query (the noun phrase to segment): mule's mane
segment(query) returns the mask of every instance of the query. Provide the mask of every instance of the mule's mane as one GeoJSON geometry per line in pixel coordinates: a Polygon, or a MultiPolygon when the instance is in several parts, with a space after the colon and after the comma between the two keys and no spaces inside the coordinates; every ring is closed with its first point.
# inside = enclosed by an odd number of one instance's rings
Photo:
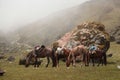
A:
{"type": "Polygon", "coordinates": [[[45,48],[41,48],[37,51],[40,53],[45,52],[47,50],[49,50],[49,48],[43,47],[45,48]]]}

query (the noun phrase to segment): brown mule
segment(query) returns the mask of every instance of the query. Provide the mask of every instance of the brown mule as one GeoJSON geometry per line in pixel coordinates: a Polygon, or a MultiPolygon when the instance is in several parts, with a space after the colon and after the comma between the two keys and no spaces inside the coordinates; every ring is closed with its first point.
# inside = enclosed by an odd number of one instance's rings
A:
{"type": "Polygon", "coordinates": [[[88,66],[89,64],[89,56],[87,48],[83,45],[79,45],[79,46],[74,47],[71,51],[68,57],[67,61],[66,65],[67,63],[67,67],[69,67],[72,60],[73,66],[75,66],[75,61],[77,56],[81,56],[83,63],[84,61],[85,66],[88,66]]]}
{"type": "MultiPolygon", "coordinates": [[[[55,53],[56,61],[56,67],[60,66],[59,65],[59,60],[61,59],[65,59],[66,62],[67,60],[69,55],[69,53],[72,51],[70,49],[63,47],[64,48],[58,47],[55,53]]],[[[67,66],[67,61],[66,63],[67,66]]]]}
{"type": "Polygon", "coordinates": [[[46,66],[47,68],[50,62],[50,58],[51,58],[53,62],[52,49],[48,48],[44,47],[46,48],[41,48],[36,51],[34,50],[28,53],[26,57],[26,61],[25,66],[28,67],[30,63],[30,62],[33,58],[35,60],[34,65],[35,68],[36,66],[39,67],[38,60],[38,58],[47,58],[47,62],[46,66]]]}
{"type": "Polygon", "coordinates": [[[92,61],[92,65],[95,66],[95,61],[97,61],[98,65],[96,66],[99,66],[100,64],[104,65],[102,64],[106,65],[106,61],[105,63],[106,59],[105,61],[106,58],[105,57],[106,55],[103,50],[102,50],[98,48],[98,49],[93,51],[89,51],[90,58],[92,61]]]}

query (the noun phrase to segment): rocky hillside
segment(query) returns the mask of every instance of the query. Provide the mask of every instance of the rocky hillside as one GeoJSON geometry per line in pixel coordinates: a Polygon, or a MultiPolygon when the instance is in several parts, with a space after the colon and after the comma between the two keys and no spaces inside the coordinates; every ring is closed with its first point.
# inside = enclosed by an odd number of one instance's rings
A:
{"type": "Polygon", "coordinates": [[[32,23],[18,30],[15,34],[19,35],[19,39],[18,42],[23,43],[32,44],[30,45],[43,44],[48,44],[56,40],[66,33],[67,32],[71,30],[76,26],[79,24],[83,23],[85,21],[93,21],[100,22],[106,26],[106,30],[110,31],[112,29],[115,27],[120,25],[120,1],[118,0],[108,0],[110,1],[104,0],[92,0],[90,1],[85,3],[79,6],[74,7],[69,9],[54,13],[45,18],[34,23],[32,23]]]}
{"type": "Polygon", "coordinates": [[[9,47],[9,43],[5,37],[5,36],[1,31],[0,33],[0,55],[2,53],[6,53],[8,51],[9,47]]]}
{"type": "Polygon", "coordinates": [[[115,27],[113,30],[112,28],[110,35],[111,33],[112,41],[116,41],[116,43],[120,44],[120,26],[115,27]]]}

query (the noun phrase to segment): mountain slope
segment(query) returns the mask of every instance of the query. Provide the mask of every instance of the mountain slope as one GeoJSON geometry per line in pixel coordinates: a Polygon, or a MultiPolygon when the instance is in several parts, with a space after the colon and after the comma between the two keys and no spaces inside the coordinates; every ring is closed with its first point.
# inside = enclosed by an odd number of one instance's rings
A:
{"type": "Polygon", "coordinates": [[[24,43],[32,45],[41,44],[49,44],[54,41],[61,37],[63,35],[67,32],[71,30],[76,26],[86,21],[97,21],[102,23],[107,27],[105,28],[109,31],[115,27],[120,25],[119,20],[120,22],[120,1],[118,0],[108,0],[110,1],[104,0],[91,0],[81,5],[58,12],[54,13],[55,14],[49,15],[49,16],[34,23],[32,23],[18,30],[15,34],[20,35],[16,38],[20,37],[19,38],[18,42],[20,43],[24,43]]]}

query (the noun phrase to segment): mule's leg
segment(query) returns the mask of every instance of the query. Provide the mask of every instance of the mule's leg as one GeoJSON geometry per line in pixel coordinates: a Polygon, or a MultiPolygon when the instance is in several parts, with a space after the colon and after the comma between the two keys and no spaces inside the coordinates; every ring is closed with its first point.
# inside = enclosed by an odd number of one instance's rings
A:
{"type": "Polygon", "coordinates": [[[76,64],[75,60],[76,62],[75,58],[76,59],[73,53],[72,58],[74,68],[76,65],[75,62],[76,64]]]}
{"type": "Polygon", "coordinates": [[[105,51],[103,54],[104,60],[104,65],[107,65],[107,59],[105,51]]]}
{"type": "Polygon", "coordinates": [[[88,56],[89,55],[85,54],[83,56],[83,61],[86,67],[87,66],[89,65],[88,62],[88,56]]]}
{"type": "Polygon", "coordinates": [[[52,63],[52,67],[56,67],[56,61],[55,50],[52,50],[52,57],[51,55],[52,63]]]}
{"type": "Polygon", "coordinates": [[[52,62],[52,67],[56,67],[56,63],[57,61],[56,58],[57,60],[56,56],[57,58],[54,48],[52,51],[52,58],[51,56],[52,62]]]}
{"type": "Polygon", "coordinates": [[[71,55],[69,53],[69,55],[66,59],[66,67],[69,67],[71,62],[71,55]]]}
{"type": "Polygon", "coordinates": [[[55,58],[52,57],[52,67],[55,67],[55,58]]]}
{"type": "Polygon", "coordinates": [[[101,58],[96,59],[98,60],[98,65],[97,65],[98,67],[101,63],[101,58]]]}
{"type": "Polygon", "coordinates": [[[26,58],[25,67],[28,67],[30,63],[30,59],[28,58],[26,58]]]}
{"type": "Polygon", "coordinates": [[[101,61],[103,67],[104,62],[104,58],[103,55],[101,61]]]}
{"type": "Polygon", "coordinates": [[[90,54],[88,52],[87,57],[87,64],[89,67],[90,59],[90,54]]]}
{"type": "Polygon", "coordinates": [[[37,67],[37,62],[38,64],[37,58],[35,58],[34,67],[37,67]]]}
{"type": "Polygon", "coordinates": [[[95,66],[95,55],[93,54],[90,55],[92,61],[92,65],[95,66]]]}
{"type": "Polygon", "coordinates": [[[94,67],[95,65],[95,60],[96,59],[92,58],[92,63],[94,67]]]}
{"type": "Polygon", "coordinates": [[[71,63],[71,60],[67,59],[69,60],[66,60],[66,67],[69,67],[71,63]]]}
{"type": "Polygon", "coordinates": [[[57,61],[57,67],[59,67],[59,60],[60,58],[58,56],[57,61]]]}
{"type": "Polygon", "coordinates": [[[55,63],[55,67],[59,67],[59,56],[60,55],[56,54],[56,58],[55,61],[56,59],[55,63]]]}
{"type": "Polygon", "coordinates": [[[46,66],[47,68],[50,62],[50,60],[48,56],[47,58],[47,62],[46,66]]]}
{"type": "Polygon", "coordinates": [[[39,67],[39,65],[41,64],[37,63],[37,67],[39,67]]]}
{"type": "Polygon", "coordinates": [[[37,58],[37,67],[39,67],[41,63],[39,58],[38,60],[37,58]]]}
{"type": "Polygon", "coordinates": [[[52,58],[52,67],[56,67],[57,63],[56,65],[56,58],[52,58]]]}
{"type": "Polygon", "coordinates": [[[85,62],[84,60],[85,66],[89,66],[89,57],[87,53],[86,55],[85,53],[84,58],[85,62]]]}

